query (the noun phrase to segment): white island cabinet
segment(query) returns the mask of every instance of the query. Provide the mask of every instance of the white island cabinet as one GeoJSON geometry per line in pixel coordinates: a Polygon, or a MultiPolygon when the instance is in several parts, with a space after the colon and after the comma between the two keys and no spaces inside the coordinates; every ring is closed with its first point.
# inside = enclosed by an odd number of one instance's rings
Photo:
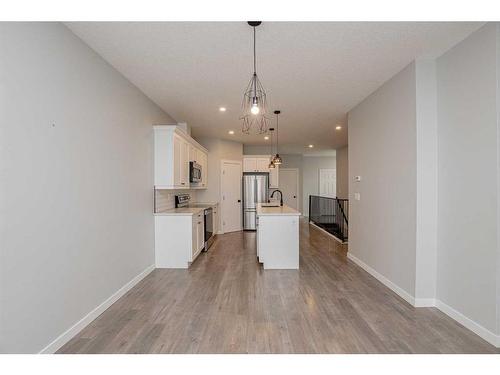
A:
{"type": "Polygon", "coordinates": [[[300,212],[286,205],[277,207],[267,207],[257,204],[257,256],[264,269],[299,269],[299,222],[300,212]]]}

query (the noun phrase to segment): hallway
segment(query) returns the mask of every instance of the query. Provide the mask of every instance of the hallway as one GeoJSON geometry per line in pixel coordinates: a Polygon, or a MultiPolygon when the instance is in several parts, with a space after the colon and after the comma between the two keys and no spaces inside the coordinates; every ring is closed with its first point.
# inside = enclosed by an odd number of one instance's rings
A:
{"type": "Polygon", "coordinates": [[[208,253],[202,253],[189,270],[157,269],[94,321],[61,349],[58,353],[493,353],[498,352],[495,348],[435,308],[423,308],[415,309],[363,270],[347,259],[345,247],[301,220],[300,270],[263,270],[256,260],[255,249],[255,232],[237,232],[219,236],[208,253]]]}

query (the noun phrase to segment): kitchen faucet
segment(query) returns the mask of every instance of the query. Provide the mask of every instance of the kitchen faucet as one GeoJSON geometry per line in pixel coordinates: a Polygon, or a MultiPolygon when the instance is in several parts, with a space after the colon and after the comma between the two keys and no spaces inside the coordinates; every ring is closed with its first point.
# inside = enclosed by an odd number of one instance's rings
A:
{"type": "Polygon", "coordinates": [[[283,198],[281,190],[277,190],[279,189],[275,190],[271,193],[270,199],[271,198],[273,198],[275,193],[278,192],[280,193],[280,206],[283,206],[283,198]]]}

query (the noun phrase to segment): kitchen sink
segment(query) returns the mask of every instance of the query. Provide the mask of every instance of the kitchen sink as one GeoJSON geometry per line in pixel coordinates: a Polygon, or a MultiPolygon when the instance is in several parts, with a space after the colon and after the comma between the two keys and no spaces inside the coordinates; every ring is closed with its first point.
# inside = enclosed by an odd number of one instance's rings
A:
{"type": "Polygon", "coordinates": [[[264,207],[280,207],[280,202],[270,202],[266,203],[262,203],[261,206],[264,207]]]}

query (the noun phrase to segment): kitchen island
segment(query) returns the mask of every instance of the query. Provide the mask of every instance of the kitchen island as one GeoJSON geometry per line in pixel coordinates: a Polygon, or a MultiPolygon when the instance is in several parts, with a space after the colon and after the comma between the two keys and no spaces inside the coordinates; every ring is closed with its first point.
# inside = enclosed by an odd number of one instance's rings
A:
{"type": "Polygon", "coordinates": [[[275,207],[269,207],[264,204],[258,204],[256,209],[257,215],[257,255],[259,262],[263,264],[263,269],[299,269],[299,222],[300,212],[286,205],[275,207]]]}

